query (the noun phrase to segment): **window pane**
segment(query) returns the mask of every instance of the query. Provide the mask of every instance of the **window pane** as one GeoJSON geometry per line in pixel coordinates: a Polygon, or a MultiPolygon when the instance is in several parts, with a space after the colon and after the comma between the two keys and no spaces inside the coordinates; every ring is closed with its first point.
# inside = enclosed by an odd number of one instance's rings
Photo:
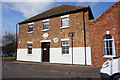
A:
{"type": "Polygon", "coordinates": [[[112,48],[113,46],[113,40],[110,40],[109,43],[110,45],[108,46],[112,48]]]}
{"type": "Polygon", "coordinates": [[[69,18],[62,18],[62,27],[67,26],[69,26],[69,23],[67,22],[69,22],[68,19],[69,18]]]}
{"type": "Polygon", "coordinates": [[[112,36],[110,35],[106,35],[105,34],[104,39],[112,39],[112,36]]]}
{"type": "Polygon", "coordinates": [[[114,40],[112,36],[110,35],[105,35],[103,39],[104,45],[104,55],[114,55],[115,54],[114,49],[114,40]]]}
{"type": "Polygon", "coordinates": [[[28,54],[32,54],[32,43],[28,43],[28,54]]]}
{"type": "Polygon", "coordinates": [[[107,49],[107,55],[111,54],[110,53],[108,46],[106,49],[107,49]]]}
{"type": "Polygon", "coordinates": [[[69,54],[69,46],[66,46],[66,54],[69,54]]]}
{"type": "Polygon", "coordinates": [[[106,41],[104,41],[103,45],[104,43],[104,47],[106,47],[106,41]]]}
{"type": "Polygon", "coordinates": [[[62,41],[62,54],[69,54],[69,45],[68,47],[69,41],[62,41]]]}
{"type": "Polygon", "coordinates": [[[32,46],[31,42],[30,44],[29,42],[28,46],[32,46]]]}
{"type": "Polygon", "coordinates": [[[68,21],[68,17],[64,18],[62,18],[62,21],[68,21]]]}
{"type": "Polygon", "coordinates": [[[62,46],[62,54],[65,54],[65,46],[62,46]]]}
{"type": "Polygon", "coordinates": [[[62,26],[65,26],[65,22],[62,22],[62,26]]]}
{"type": "Polygon", "coordinates": [[[65,54],[65,51],[62,51],[62,54],[65,54]]]}
{"type": "Polygon", "coordinates": [[[32,54],[32,48],[28,48],[28,54],[32,54]]]}
{"type": "Polygon", "coordinates": [[[62,46],[62,48],[65,52],[65,46],[62,46]]]}
{"type": "Polygon", "coordinates": [[[66,46],[67,51],[69,48],[69,46],[66,46]]]}
{"type": "Polygon", "coordinates": [[[43,29],[48,29],[48,25],[44,25],[43,29]]]}
{"type": "Polygon", "coordinates": [[[111,56],[113,52],[113,48],[110,48],[110,54],[111,56]]]}
{"type": "Polygon", "coordinates": [[[43,25],[43,29],[49,29],[49,22],[47,21],[48,22],[44,22],[43,25]]]}
{"type": "Polygon", "coordinates": [[[110,47],[108,45],[108,41],[106,41],[106,48],[110,47]]]}
{"type": "Polygon", "coordinates": [[[108,49],[104,48],[104,55],[107,55],[107,50],[108,49]]]}
{"type": "Polygon", "coordinates": [[[43,23],[45,24],[43,25],[48,25],[50,23],[47,21],[43,23]]]}
{"type": "Polygon", "coordinates": [[[66,54],[69,54],[69,50],[68,51],[67,49],[66,54]]]}
{"type": "Polygon", "coordinates": [[[62,46],[68,46],[69,45],[69,41],[63,41],[62,44],[62,46]]]}
{"type": "Polygon", "coordinates": [[[33,27],[29,27],[29,31],[28,29],[29,33],[31,31],[33,31],[33,27]]]}

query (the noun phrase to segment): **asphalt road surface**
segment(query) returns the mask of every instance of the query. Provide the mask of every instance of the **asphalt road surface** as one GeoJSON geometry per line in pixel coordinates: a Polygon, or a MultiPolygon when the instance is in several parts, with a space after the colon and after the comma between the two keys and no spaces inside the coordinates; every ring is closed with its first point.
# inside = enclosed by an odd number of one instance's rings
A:
{"type": "Polygon", "coordinates": [[[87,67],[82,66],[78,67],[77,65],[77,67],[73,65],[74,66],[70,66],[68,65],[69,66],[60,65],[60,66],[55,64],[55,65],[53,64],[52,66],[50,63],[50,66],[47,62],[48,65],[42,65],[47,63],[40,63],[32,64],[29,62],[23,63],[25,62],[21,63],[13,63],[16,61],[3,61],[2,68],[2,77],[5,78],[82,78],[90,80],[95,79],[100,79],[100,77],[99,68],[95,67],[91,67],[87,66],[87,67]],[[30,63],[28,64],[25,63],[30,63]]]}

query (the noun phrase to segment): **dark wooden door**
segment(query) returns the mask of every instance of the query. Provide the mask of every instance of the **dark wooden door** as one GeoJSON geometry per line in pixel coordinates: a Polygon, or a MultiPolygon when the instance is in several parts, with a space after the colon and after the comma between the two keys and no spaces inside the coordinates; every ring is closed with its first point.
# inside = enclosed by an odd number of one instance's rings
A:
{"type": "Polygon", "coordinates": [[[50,43],[48,42],[43,42],[42,44],[42,48],[43,58],[43,62],[49,62],[49,53],[50,43]]]}

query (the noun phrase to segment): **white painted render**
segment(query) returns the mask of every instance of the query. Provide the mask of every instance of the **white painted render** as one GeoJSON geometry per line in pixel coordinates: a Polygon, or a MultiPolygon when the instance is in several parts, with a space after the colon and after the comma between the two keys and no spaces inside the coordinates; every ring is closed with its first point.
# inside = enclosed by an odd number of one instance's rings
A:
{"type": "MultiPolygon", "coordinates": [[[[72,48],[69,48],[69,54],[62,54],[62,48],[51,48],[50,51],[50,63],[57,63],[68,64],[72,64],[72,48]]],[[[85,56],[84,47],[74,47],[73,50],[73,64],[76,64],[85,65],[85,56]]],[[[87,54],[86,52],[87,55],[86,56],[87,61],[87,65],[91,65],[91,49],[92,48],[88,47],[86,49],[87,54]]]]}
{"type": "Polygon", "coordinates": [[[24,61],[30,61],[37,62],[41,62],[41,48],[32,48],[32,54],[28,54],[28,49],[17,49],[17,60],[24,61]]]}
{"type": "MultiPolygon", "coordinates": [[[[50,48],[50,56],[49,60],[50,58],[50,63],[55,63],[68,64],[72,64],[72,48],[69,48],[69,54],[62,54],[62,48],[50,48]]],[[[41,48],[32,48],[32,54],[27,54],[27,49],[18,49],[17,52],[17,60],[26,61],[41,62],[42,61],[41,48]]],[[[85,65],[85,56],[84,47],[74,47],[73,50],[73,64],[85,65]]],[[[91,65],[91,48],[90,47],[86,47],[86,53],[87,51],[86,55],[87,53],[86,57],[87,61],[87,65],[91,65]]]]}
{"type": "Polygon", "coordinates": [[[62,54],[62,48],[51,48],[50,51],[50,63],[55,63],[68,64],[72,64],[72,59],[71,52],[71,48],[69,48],[69,52],[71,53],[67,54],[62,54]]]}

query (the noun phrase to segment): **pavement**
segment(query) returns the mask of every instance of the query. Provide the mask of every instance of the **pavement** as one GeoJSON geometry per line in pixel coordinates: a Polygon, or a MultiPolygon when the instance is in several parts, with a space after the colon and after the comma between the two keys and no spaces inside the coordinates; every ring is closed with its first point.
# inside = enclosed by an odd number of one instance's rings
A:
{"type": "Polygon", "coordinates": [[[92,79],[100,79],[100,74],[99,72],[100,66],[87,66],[77,65],[73,65],[57,64],[44,63],[32,62],[28,62],[12,61],[3,61],[3,66],[2,64],[3,72],[2,70],[3,76],[2,74],[3,78],[82,78],[91,80],[92,79]]]}

